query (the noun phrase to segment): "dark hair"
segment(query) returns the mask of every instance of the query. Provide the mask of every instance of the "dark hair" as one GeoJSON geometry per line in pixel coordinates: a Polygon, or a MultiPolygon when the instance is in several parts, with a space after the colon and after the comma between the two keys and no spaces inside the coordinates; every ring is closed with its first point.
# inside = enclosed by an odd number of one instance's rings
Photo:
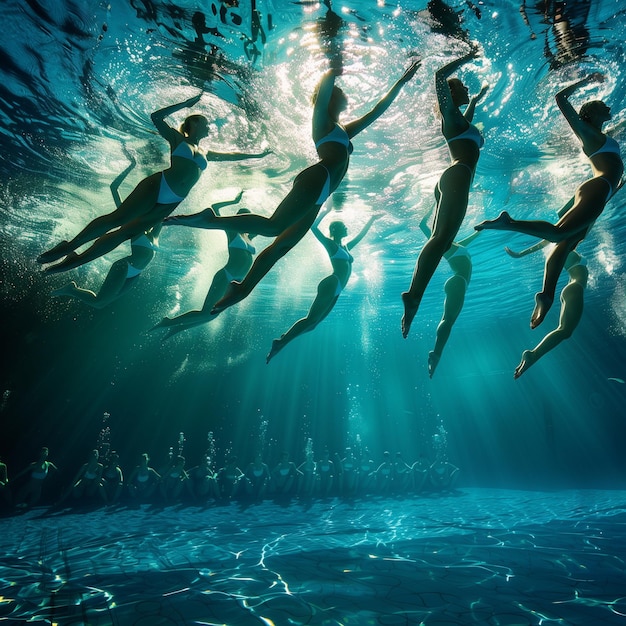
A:
{"type": "Polygon", "coordinates": [[[334,231],[341,226],[345,229],[346,227],[343,221],[339,220],[337,220],[330,223],[329,227],[329,231],[331,235],[332,235],[334,231]]]}
{"type": "Polygon", "coordinates": [[[199,114],[192,114],[185,119],[179,128],[179,131],[184,135],[189,135],[189,124],[192,122],[198,121],[201,119],[206,119],[205,115],[199,114]]]}
{"type": "Polygon", "coordinates": [[[580,119],[586,122],[591,122],[591,118],[593,110],[600,104],[604,103],[600,100],[595,100],[584,103],[579,110],[579,115],[580,119]]]}

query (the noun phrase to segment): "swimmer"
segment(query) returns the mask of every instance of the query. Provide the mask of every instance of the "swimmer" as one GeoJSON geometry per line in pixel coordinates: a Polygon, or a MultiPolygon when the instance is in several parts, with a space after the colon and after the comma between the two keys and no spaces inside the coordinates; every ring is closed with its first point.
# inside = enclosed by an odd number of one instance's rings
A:
{"type": "MultiPolygon", "coordinates": [[[[213,313],[217,314],[244,299],[277,262],[301,240],[313,224],[323,204],[336,189],[346,174],[353,147],[351,140],[383,114],[396,98],[404,84],[413,77],[420,64],[418,60],[412,64],[379,102],[365,115],[344,125],[339,123],[340,114],[348,107],[348,101],[343,91],[335,85],[335,71],[329,70],[324,74],[313,96],[314,108],[312,123],[312,135],[320,161],[297,174],[291,190],[269,218],[254,214],[220,217],[204,212],[210,223],[202,227],[256,234],[276,238],[255,260],[250,271],[241,282],[232,281],[225,296],[219,300],[213,308],[213,313]]],[[[165,225],[177,223],[177,217],[166,221],[165,225]]]]}
{"type": "Polygon", "coordinates": [[[62,261],[45,269],[46,273],[57,273],[72,269],[106,254],[125,241],[138,237],[157,226],[184,200],[198,180],[209,161],[230,161],[251,158],[258,158],[268,155],[267,151],[259,154],[204,152],[199,148],[200,141],[208,136],[209,122],[205,116],[196,114],[188,116],[178,130],[172,127],[165,121],[166,117],[184,108],[191,107],[198,103],[202,93],[181,103],[166,107],[152,113],[151,119],[160,135],[169,142],[171,154],[170,168],[154,174],[141,181],[115,211],[95,219],[70,241],[63,241],[39,256],[38,262],[44,264],[52,263],[66,257],[62,261]],[[75,250],[92,240],[96,240],[88,249],[79,254],[75,250]]]}
{"type": "Polygon", "coordinates": [[[452,162],[439,179],[435,192],[436,204],[433,231],[418,257],[409,289],[402,293],[404,308],[401,327],[403,337],[407,337],[427,286],[445,253],[449,250],[466,214],[469,194],[479,156],[484,140],[477,127],[472,124],[475,108],[489,87],[484,85],[480,92],[470,100],[467,87],[457,78],[450,78],[451,74],[462,65],[478,56],[478,50],[474,47],[470,52],[440,68],[435,75],[435,84],[439,110],[442,117],[442,131],[448,145],[452,162]],[[467,104],[466,112],[461,114],[460,107],[467,104]]]}
{"type": "Polygon", "coordinates": [[[580,185],[575,193],[573,204],[555,224],[538,220],[515,220],[504,210],[495,220],[487,220],[475,226],[476,230],[491,229],[518,232],[557,243],[546,260],[542,290],[535,297],[535,305],[530,322],[531,328],[536,328],[544,319],[552,305],[559,276],[569,255],[585,237],[591,226],[604,210],[605,205],[619,187],[624,169],[619,146],[616,141],[602,132],[602,125],[611,119],[611,110],[604,102],[597,100],[585,103],[577,114],[568,97],[580,87],[594,81],[603,83],[605,75],[594,73],[559,91],[556,95],[557,105],[575,134],[582,144],[583,151],[590,161],[593,177],[580,185]]]}
{"type": "Polygon", "coordinates": [[[330,237],[325,236],[318,228],[322,220],[329,212],[330,208],[319,214],[318,218],[311,228],[314,235],[326,249],[334,272],[322,280],[318,285],[316,298],[312,304],[306,317],[302,318],[293,324],[289,330],[278,339],[273,341],[271,350],[266,358],[266,364],[289,343],[299,336],[315,329],[330,313],[334,307],[341,293],[347,284],[352,270],[353,258],[349,251],[353,249],[365,236],[374,222],[379,216],[375,215],[370,218],[358,234],[345,244],[341,243],[348,232],[344,222],[337,220],[330,223],[329,228],[330,237]]]}
{"type": "MultiPolygon", "coordinates": [[[[102,309],[120,297],[136,284],[136,280],[146,268],[153,259],[158,247],[158,236],[162,226],[159,224],[130,240],[131,254],[113,263],[98,293],[85,288],[81,288],[73,281],[62,287],[51,292],[51,297],[58,297],[67,296],[78,300],[96,309],[102,309]]],[[[120,208],[122,201],[118,191],[120,185],[136,164],[135,158],[125,151],[131,162],[129,166],[111,182],[110,188],[116,207],[120,208]]]]}
{"type": "Polygon", "coordinates": [[[140,458],[139,465],[135,467],[128,480],[128,488],[130,496],[134,499],[145,501],[151,498],[160,482],[161,476],[149,464],[150,459],[148,453],[143,453],[140,458]]]}
{"type": "MultiPolygon", "coordinates": [[[[166,317],[151,329],[162,328],[170,328],[169,332],[165,335],[164,340],[184,330],[209,322],[216,318],[211,312],[215,303],[225,294],[230,281],[243,279],[251,267],[256,249],[250,240],[255,236],[231,231],[225,231],[228,244],[228,258],[226,263],[214,276],[201,310],[193,310],[171,318],[166,317]]],[[[178,224],[203,228],[204,221],[203,212],[199,214],[172,218],[178,224]]],[[[235,204],[241,200],[242,192],[234,200],[212,205],[211,209],[213,213],[219,215],[220,208],[229,204],[235,204]]],[[[251,213],[247,208],[241,208],[236,214],[251,213]]]]}
{"type": "MultiPolygon", "coordinates": [[[[444,253],[443,257],[448,263],[454,275],[446,281],[444,288],[445,294],[443,315],[437,328],[435,345],[428,357],[428,369],[430,378],[432,378],[439,362],[444,348],[449,338],[453,326],[461,313],[464,303],[466,291],[471,278],[472,268],[471,256],[467,247],[476,237],[479,233],[475,232],[459,242],[453,242],[448,250],[444,253]]],[[[420,223],[420,228],[428,238],[433,233],[427,223],[432,211],[429,211],[420,223]]]]}
{"type": "Polygon", "coordinates": [[[48,460],[49,450],[47,447],[42,447],[39,456],[38,460],[31,463],[23,470],[16,475],[11,481],[14,482],[23,475],[29,474],[28,482],[20,489],[16,498],[18,507],[22,507],[35,506],[39,501],[41,497],[44,482],[49,474],[50,470],[58,471],[58,467],[53,462],[48,460]]]}

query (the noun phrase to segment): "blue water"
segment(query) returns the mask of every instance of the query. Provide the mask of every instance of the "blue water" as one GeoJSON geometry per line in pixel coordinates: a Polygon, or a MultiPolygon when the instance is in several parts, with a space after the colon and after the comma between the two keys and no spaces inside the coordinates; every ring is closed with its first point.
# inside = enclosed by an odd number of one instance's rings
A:
{"type": "Polygon", "coordinates": [[[408,461],[441,453],[461,469],[460,488],[551,489],[557,501],[568,488],[623,488],[626,376],[623,192],[612,200],[580,248],[591,270],[583,318],[574,334],[517,380],[512,377],[522,353],[558,324],[558,302],[540,328],[531,332],[528,323],[544,267],[542,254],[515,261],[502,252],[504,244],[519,249],[533,242],[520,234],[484,233],[471,244],[474,269],[465,304],[432,380],[426,362],[441,315],[448,267],[442,263],[431,283],[407,341],[400,334],[401,301],[424,237],[417,224],[432,205],[432,190],[449,159],[434,111],[433,72],[446,61],[467,51],[467,40],[479,41],[482,56],[459,72],[474,94],[485,81],[491,88],[475,114],[486,139],[460,238],[472,233],[472,225],[505,209],[517,217],[554,220],[555,212],[590,173],[576,140],[555,107],[554,94],[563,86],[592,71],[603,71],[608,79],[573,98],[575,105],[592,98],[604,98],[614,111],[607,131],[623,145],[626,141],[624,97],[625,10],[617,0],[526,6],[525,22],[518,2],[453,3],[444,25],[427,2],[351,0],[333,5],[335,16],[319,3],[266,0],[203,4],[208,29],[203,50],[194,45],[194,2],[5,1],[0,8],[4,33],[0,48],[0,206],[2,341],[0,455],[14,476],[46,445],[59,469],[42,502],[50,505],[84,461],[89,450],[105,441],[117,449],[128,472],[144,450],[160,465],[185,433],[181,450],[193,466],[212,445],[217,467],[233,452],[246,463],[258,447],[271,465],[285,449],[299,463],[310,438],[316,453],[366,446],[377,463],[385,450],[400,451],[408,461]],[[225,261],[225,239],[217,232],[170,229],[160,237],[160,252],[133,289],[101,312],[49,293],[70,280],[97,290],[114,261],[128,254],[125,246],[64,276],[44,276],[35,256],[113,207],[108,185],[128,164],[127,151],[139,162],[120,191],[125,196],[140,179],[166,165],[166,145],[150,125],[150,112],[204,91],[198,108],[213,122],[203,148],[219,151],[272,149],[272,155],[260,160],[211,165],[179,211],[186,214],[244,191],[243,205],[268,216],[287,191],[295,174],[316,158],[310,135],[310,91],[329,64],[345,68],[340,81],[350,100],[347,120],[365,112],[417,54],[423,65],[383,118],[356,139],[350,170],[334,202],[350,232],[355,234],[373,213],[383,214],[356,250],[352,279],[328,319],[265,365],[271,342],[307,311],[320,280],[330,272],[326,254],[310,234],[274,269],[247,300],[204,327],[181,333],[166,343],[148,329],[165,316],[201,305],[215,270],[225,261]],[[251,25],[255,6],[261,30],[251,25]]]}
{"type": "Polygon", "coordinates": [[[211,65],[192,48],[194,4],[126,3],[7,3],[1,8],[8,35],[2,45],[2,207],[4,342],[8,347],[3,374],[4,455],[17,467],[45,443],[70,467],[95,443],[107,411],[114,446],[133,463],[139,448],[161,456],[185,431],[189,457],[201,454],[212,431],[220,451],[235,450],[244,458],[261,435],[269,457],[284,447],[297,457],[309,436],[318,450],[340,450],[360,437],[377,459],[384,449],[401,450],[407,458],[431,453],[431,437],[441,426],[447,432],[447,451],[471,484],[530,484],[555,477],[612,484],[623,476],[624,318],[622,195],[614,199],[580,248],[591,268],[584,316],[575,334],[516,381],[511,377],[522,353],[558,322],[556,304],[542,327],[532,332],[527,325],[542,275],[542,255],[512,260],[501,249],[533,243],[522,235],[487,232],[470,245],[475,268],[465,304],[433,380],[428,379],[426,361],[441,314],[448,267],[442,264],[432,281],[408,339],[400,337],[401,291],[407,288],[413,265],[424,239],[417,222],[432,205],[432,190],[448,158],[433,111],[433,71],[451,56],[464,53],[468,37],[481,43],[483,56],[461,71],[474,93],[484,81],[491,87],[475,116],[486,138],[461,238],[471,232],[473,224],[506,208],[514,215],[550,218],[589,172],[576,140],[555,108],[553,95],[561,86],[589,71],[604,70],[608,80],[576,98],[603,97],[614,108],[609,130],[619,141],[624,139],[623,13],[615,1],[567,4],[565,13],[578,38],[564,51],[562,7],[528,8],[526,25],[515,2],[452,6],[459,21],[444,33],[424,4],[342,3],[332,20],[324,4],[258,2],[261,31],[252,32],[248,2],[220,17],[206,8],[207,25],[221,35],[204,35],[215,62],[211,65]],[[351,100],[346,120],[365,111],[417,53],[423,58],[422,67],[385,116],[356,140],[350,171],[335,204],[352,233],[375,211],[383,216],[357,249],[352,280],[329,318],[312,333],[299,338],[266,367],[264,360],[272,341],[305,313],[330,265],[318,243],[310,235],[274,269],[249,299],[206,327],[183,333],[164,345],[146,330],[165,315],[198,306],[225,254],[223,234],[172,228],[161,236],[161,251],[130,293],[101,312],[47,294],[71,279],[96,290],[114,260],[128,253],[125,247],[63,276],[44,277],[34,257],[96,216],[113,209],[107,185],[128,163],[124,147],[140,164],[120,190],[123,197],[140,178],[166,164],[166,147],[149,122],[151,110],[205,91],[198,108],[216,122],[204,147],[216,150],[274,150],[268,159],[211,165],[180,210],[187,213],[245,190],[243,204],[268,215],[287,190],[295,173],[311,161],[309,92],[329,62],[345,67],[341,81],[351,100]],[[334,39],[326,27],[340,19],[334,39]]]}

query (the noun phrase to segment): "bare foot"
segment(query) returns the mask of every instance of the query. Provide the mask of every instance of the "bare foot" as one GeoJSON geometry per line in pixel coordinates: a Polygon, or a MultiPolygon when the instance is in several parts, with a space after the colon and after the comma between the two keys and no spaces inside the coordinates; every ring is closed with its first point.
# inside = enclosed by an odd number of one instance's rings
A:
{"type": "Polygon", "coordinates": [[[50,263],[55,261],[65,256],[72,251],[68,241],[64,240],[49,250],[39,255],[36,259],[38,263],[43,264],[50,263]]]}
{"type": "Polygon", "coordinates": [[[275,356],[276,356],[283,346],[282,342],[282,338],[273,340],[272,345],[270,352],[266,355],[266,364],[269,364],[270,360],[275,356]]]}
{"type": "Polygon", "coordinates": [[[542,323],[551,307],[554,300],[542,292],[536,293],[535,300],[536,304],[531,318],[530,325],[533,330],[542,323]]]}
{"type": "Polygon", "coordinates": [[[73,262],[78,258],[78,254],[72,251],[64,257],[66,258],[56,265],[48,267],[44,271],[49,274],[54,274],[63,272],[74,267],[73,262]]]}
{"type": "Polygon", "coordinates": [[[486,229],[505,229],[512,223],[512,219],[507,211],[502,211],[498,217],[493,220],[486,220],[474,226],[474,230],[480,231],[486,229]]]}
{"type": "Polygon", "coordinates": [[[52,291],[50,295],[53,297],[68,296],[72,296],[78,289],[77,285],[73,280],[71,282],[58,289],[52,291]]]}
{"type": "Polygon", "coordinates": [[[235,281],[231,281],[224,296],[214,305],[211,311],[211,315],[216,315],[233,305],[244,299],[247,295],[242,288],[242,283],[235,281]]]}
{"type": "Polygon", "coordinates": [[[432,378],[434,374],[436,368],[439,362],[440,358],[434,351],[430,351],[428,359],[428,369],[430,378],[432,378]]]}
{"type": "Polygon", "coordinates": [[[522,359],[520,363],[517,367],[514,374],[514,378],[517,379],[532,365],[534,364],[536,360],[534,352],[531,350],[525,350],[522,355],[522,359]]]}
{"type": "Polygon", "coordinates": [[[419,308],[419,301],[416,305],[410,297],[409,292],[403,292],[401,295],[404,305],[404,314],[401,321],[401,328],[403,337],[407,338],[413,320],[419,308]]]}

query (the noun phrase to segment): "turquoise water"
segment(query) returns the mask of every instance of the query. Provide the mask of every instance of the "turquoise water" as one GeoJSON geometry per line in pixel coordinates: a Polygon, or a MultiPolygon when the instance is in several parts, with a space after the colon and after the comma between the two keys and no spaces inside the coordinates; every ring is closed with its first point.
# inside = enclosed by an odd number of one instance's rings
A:
{"type": "Polygon", "coordinates": [[[1,131],[3,136],[1,221],[5,362],[2,371],[3,456],[14,474],[46,444],[54,461],[70,474],[105,435],[130,467],[142,450],[161,460],[185,433],[184,454],[194,462],[206,451],[210,432],[220,460],[233,451],[246,460],[260,444],[270,462],[285,448],[299,461],[309,437],[317,453],[363,444],[377,461],[384,450],[399,451],[412,462],[422,453],[433,457],[438,432],[445,440],[445,455],[462,469],[463,484],[498,486],[621,486],[624,469],[624,228],[620,218],[626,196],[617,195],[580,248],[591,269],[583,318],[575,334],[516,381],[512,376],[522,353],[558,322],[558,305],[539,329],[530,331],[528,322],[542,274],[542,255],[515,260],[503,254],[503,245],[520,248],[533,242],[521,235],[483,233],[470,247],[475,268],[465,305],[432,381],[426,365],[441,314],[448,267],[442,264],[431,283],[407,341],[400,334],[401,301],[424,238],[417,223],[431,207],[434,184],[449,160],[434,113],[433,71],[453,56],[466,52],[468,38],[480,42],[482,55],[460,72],[474,93],[486,81],[491,88],[475,114],[486,139],[460,238],[471,233],[473,224],[505,208],[518,217],[540,216],[549,219],[589,172],[575,139],[553,104],[555,91],[584,73],[602,69],[608,79],[574,99],[604,97],[615,113],[608,131],[621,142],[624,138],[624,13],[618,2],[608,1],[526,7],[526,24],[516,2],[451,5],[458,21],[443,27],[424,3],[346,2],[334,6],[333,16],[323,4],[261,1],[226,7],[222,17],[217,2],[203,7],[209,32],[204,53],[192,47],[194,3],[5,3],[1,10],[8,35],[2,44],[1,131]],[[310,234],[283,260],[248,299],[207,326],[180,334],[166,343],[148,329],[164,316],[200,305],[212,277],[226,257],[222,233],[171,228],[161,235],[159,254],[131,291],[101,312],[48,294],[69,280],[97,290],[112,262],[128,253],[125,247],[63,276],[44,276],[34,260],[37,254],[113,207],[107,185],[128,163],[124,148],[139,162],[120,190],[123,197],[140,178],[166,165],[166,146],[148,121],[152,110],[204,91],[198,108],[214,122],[205,149],[274,151],[263,160],[211,165],[179,212],[190,212],[244,191],[243,204],[267,216],[287,191],[295,173],[313,161],[308,97],[321,72],[331,63],[345,68],[340,81],[351,101],[346,120],[365,111],[418,54],[423,65],[382,119],[356,139],[350,170],[334,205],[353,234],[375,213],[383,214],[355,252],[354,274],[332,314],[313,332],[298,339],[266,366],[270,343],[306,312],[329,265],[323,250],[310,234]],[[256,5],[261,30],[252,30],[252,10],[256,5]]]}
{"type": "Polygon", "coordinates": [[[0,621],[9,624],[93,624],[147,626],[171,624],[350,624],[618,624],[624,622],[625,324],[623,191],[614,198],[579,249],[589,263],[584,315],[574,335],[514,381],[519,357],[559,322],[557,303],[541,327],[531,332],[529,320],[543,271],[542,253],[516,261],[502,251],[534,243],[522,235],[483,233],[471,245],[473,274],[464,306],[432,380],[426,365],[441,315],[449,267],[443,263],[432,280],[407,340],[401,337],[402,293],[425,238],[417,225],[432,206],[433,187],[449,160],[434,112],[433,71],[477,40],[482,55],[460,72],[474,94],[485,81],[491,88],[474,116],[486,137],[460,238],[505,207],[514,216],[550,219],[590,171],[554,100],[556,91],[588,72],[603,71],[607,80],[572,98],[577,105],[590,98],[604,98],[614,111],[607,131],[624,145],[626,110],[623,105],[626,15],[619,1],[528,4],[500,1],[439,3],[350,0],[332,5],[262,0],[191,2],[31,0],[1,4],[3,38],[0,44],[0,206],[2,341],[0,455],[13,479],[46,445],[60,472],[49,475],[39,507],[19,513],[2,505],[0,530],[0,621]],[[64,275],[44,275],[36,256],[114,206],[108,185],[134,158],[138,163],[119,190],[124,197],[140,179],[166,165],[166,145],[150,124],[150,112],[203,91],[197,109],[213,122],[204,148],[217,151],[272,149],[266,159],[211,165],[179,211],[185,214],[245,192],[241,204],[268,216],[287,191],[295,174],[316,159],[310,135],[310,92],[327,66],[344,67],[340,82],[350,99],[347,120],[365,112],[418,54],[423,66],[383,117],[356,139],[349,172],[332,205],[353,234],[375,213],[381,216],[354,252],[353,277],[327,320],[265,364],[272,341],[306,312],[330,266],[322,247],[309,234],[244,301],[205,326],[164,341],[149,329],[163,317],[201,305],[213,275],[226,259],[225,237],[219,232],[167,229],[152,264],[123,297],[101,310],[49,294],[71,280],[96,291],[126,246],[64,275]],[[299,465],[308,445],[319,459],[325,448],[341,457],[346,446],[365,451],[377,466],[387,449],[408,461],[441,455],[461,469],[457,492],[278,502],[125,506],[106,508],[68,501],[53,508],[92,448],[117,449],[127,477],[144,451],[158,468],[179,451],[193,467],[208,453],[217,469],[233,453],[246,465],[258,449],[271,467],[285,449],[299,465]],[[204,45],[195,44],[194,14],[205,16],[204,45]]]}

